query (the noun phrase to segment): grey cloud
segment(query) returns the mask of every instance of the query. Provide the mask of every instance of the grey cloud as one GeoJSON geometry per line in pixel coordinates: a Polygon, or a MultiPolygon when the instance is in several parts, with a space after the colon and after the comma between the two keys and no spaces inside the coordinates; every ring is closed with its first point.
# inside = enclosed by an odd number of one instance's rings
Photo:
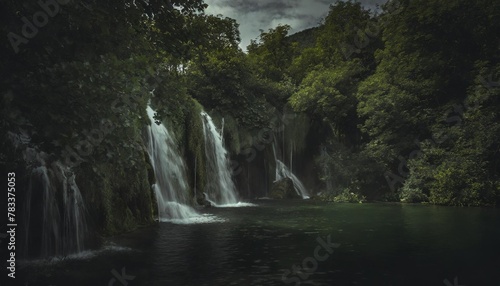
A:
{"type": "Polygon", "coordinates": [[[265,1],[250,1],[239,0],[235,1],[219,1],[225,3],[230,7],[234,8],[240,11],[252,12],[255,11],[282,11],[293,8],[295,7],[293,3],[289,3],[292,1],[271,1],[273,2],[265,1]]]}
{"type": "MultiPolygon", "coordinates": [[[[236,19],[240,26],[240,30],[242,41],[240,47],[245,50],[251,39],[257,38],[260,34],[260,30],[267,30],[275,27],[279,24],[287,24],[292,27],[291,34],[318,25],[323,18],[327,15],[330,5],[337,1],[319,0],[255,0],[251,1],[241,0],[205,0],[209,7],[206,13],[215,14],[221,14],[228,17],[236,19]]],[[[377,4],[382,4],[387,0],[362,0],[361,2],[366,8],[374,10],[377,4]]]]}

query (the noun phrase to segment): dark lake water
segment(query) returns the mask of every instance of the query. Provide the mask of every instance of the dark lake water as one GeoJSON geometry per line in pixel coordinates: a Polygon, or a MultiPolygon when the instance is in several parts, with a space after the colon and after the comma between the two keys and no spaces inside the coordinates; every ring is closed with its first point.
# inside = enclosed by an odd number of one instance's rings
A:
{"type": "Polygon", "coordinates": [[[219,222],[192,224],[180,224],[164,223],[115,238],[104,248],[79,257],[51,261],[29,261],[20,271],[19,276],[28,277],[26,284],[19,283],[26,279],[18,278],[19,285],[52,285],[56,286],[79,285],[194,285],[395,285],[500,286],[500,209],[440,207],[436,206],[389,204],[334,204],[301,200],[297,201],[256,201],[257,207],[203,209],[205,213],[215,216],[219,222]]]}

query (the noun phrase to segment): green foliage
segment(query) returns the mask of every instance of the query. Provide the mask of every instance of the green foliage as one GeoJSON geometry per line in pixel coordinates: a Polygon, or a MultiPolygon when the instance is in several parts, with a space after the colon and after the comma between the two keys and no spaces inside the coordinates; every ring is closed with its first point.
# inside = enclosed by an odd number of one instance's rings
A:
{"type": "Polygon", "coordinates": [[[375,32],[370,33],[365,31],[365,27],[367,27],[370,20],[370,12],[364,9],[359,2],[346,2],[340,1],[335,4],[330,6],[330,10],[323,24],[320,28],[320,32],[317,39],[317,46],[321,49],[324,60],[326,64],[335,66],[336,64],[354,56],[351,51],[361,49],[361,54],[355,57],[361,57],[372,54],[374,45],[367,47],[369,41],[367,33],[373,37],[377,36],[375,32]]]}
{"type": "MultiPolygon", "coordinates": [[[[384,48],[376,53],[376,57],[379,62],[375,73],[360,85],[358,96],[360,103],[358,107],[359,114],[364,121],[362,128],[372,139],[368,146],[375,156],[392,161],[399,155],[411,151],[414,146],[413,141],[419,137],[432,137],[430,127],[439,115],[435,110],[451,100],[465,100],[466,88],[470,82],[471,74],[466,72],[472,68],[473,61],[479,56],[481,49],[490,50],[489,43],[491,36],[486,40],[482,40],[484,48],[468,46],[477,41],[470,38],[473,33],[469,31],[483,24],[469,22],[474,18],[461,19],[462,10],[471,10],[475,13],[483,13],[481,6],[470,7],[470,1],[441,2],[429,1],[403,2],[398,13],[388,13],[382,16],[384,48]],[[444,19],[454,19],[449,21],[444,19]]],[[[485,31],[491,30],[490,25],[485,23],[485,31]]]]}
{"type": "Polygon", "coordinates": [[[393,199],[409,202],[429,201],[433,203],[457,205],[498,205],[498,123],[497,78],[499,73],[496,65],[498,61],[498,21],[492,21],[491,1],[466,1],[440,2],[423,0],[419,1],[392,1],[384,6],[385,11],[380,15],[372,16],[357,3],[341,2],[331,6],[329,14],[316,34],[317,44],[303,49],[292,60],[289,71],[295,82],[300,83],[297,90],[288,101],[296,111],[306,112],[313,120],[324,122],[331,126],[330,143],[335,140],[350,148],[336,147],[328,159],[318,159],[317,164],[327,167],[329,175],[321,177],[326,182],[334,182],[336,191],[364,180],[371,183],[370,195],[376,197],[384,194],[379,191],[384,187],[377,178],[388,170],[403,179],[398,192],[385,194],[393,199]],[[367,172],[355,171],[355,166],[370,165],[369,170],[380,170],[377,175],[367,178],[367,172]],[[381,33],[368,33],[365,28],[378,28],[381,33]],[[463,10],[472,11],[466,17],[463,10]],[[352,158],[364,158],[368,161],[358,160],[352,158]],[[350,48],[352,53],[345,57],[350,48]]]}
{"type": "Polygon", "coordinates": [[[239,49],[238,45],[240,41],[240,37],[238,28],[239,24],[233,19],[226,17],[224,18],[220,15],[216,16],[210,15],[201,15],[192,20],[190,30],[194,32],[190,39],[193,43],[194,48],[192,54],[201,57],[213,50],[223,51],[224,50],[231,50],[236,51],[239,49]]]}
{"type": "Polygon", "coordinates": [[[345,118],[356,103],[356,99],[350,96],[351,91],[355,77],[364,69],[355,63],[349,63],[344,66],[329,70],[312,71],[302,82],[301,87],[290,99],[291,105],[298,111],[303,112],[324,114],[324,117],[330,117],[332,122],[338,122],[341,118],[345,118]]]}
{"type": "Polygon", "coordinates": [[[430,203],[463,206],[494,205],[498,203],[498,151],[499,133],[498,114],[494,110],[498,109],[498,89],[490,87],[486,78],[498,72],[498,68],[488,68],[486,63],[479,61],[476,65],[477,74],[475,84],[469,89],[467,98],[463,104],[451,104],[441,111],[444,116],[437,121],[431,128],[434,134],[440,134],[440,141],[428,140],[420,143],[420,156],[408,160],[409,174],[401,190],[401,200],[412,200],[416,194],[416,200],[429,199],[430,203]]]}
{"type": "Polygon", "coordinates": [[[345,188],[340,194],[336,195],[328,194],[318,196],[320,200],[325,201],[339,203],[361,203],[366,202],[366,198],[365,197],[353,192],[348,188],[345,188]]]}
{"type": "Polygon", "coordinates": [[[248,47],[247,46],[249,58],[253,65],[253,68],[266,78],[276,81],[282,81],[285,77],[285,72],[291,63],[294,50],[294,44],[289,42],[286,38],[291,27],[288,25],[278,25],[277,27],[266,32],[262,31],[259,37],[259,42],[253,39],[248,47]]]}
{"type": "MultiPolygon", "coordinates": [[[[489,69],[485,63],[480,62],[476,65],[478,70],[474,86],[470,88],[460,117],[450,115],[449,119],[460,119],[459,121],[449,120],[447,122],[455,124],[447,134],[449,139],[442,146],[433,148],[434,154],[441,154],[441,164],[436,168],[435,180],[430,187],[432,202],[441,204],[462,205],[494,205],[498,200],[498,185],[499,179],[498,172],[500,159],[498,153],[500,127],[498,113],[499,104],[498,97],[500,91],[496,88],[489,87],[486,79],[492,74],[497,74],[500,70],[498,65],[489,69]]],[[[441,127],[437,124],[436,128],[441,127]]]]}
{"type": "Polygon", "coordinates": [[[379,190],[383,182],[383,173],[384,169],[374,160],[370,158],[363,152],[356,152],[352,149],[337,141],[332,141],[324,146],[321,154],[316,159],[316,163],[321,171],[321,179],[324,183],[326,193],[335,196],[347,189],[357,195],[362,195],[371,199],[380,195],[379,190]]]}
{"type": "Polygon", "coordinates": [[[365,197],[350,191],[349,187],[340,194],[333,199],[333,201],[338,203],[342,202],[353,203],[362,203],[366,201],[366,199],[365,197]]]}
{"type": "Polygon", "coordinates": [[[296,84],[300,84],[308,74],[316,69],[321,70],[323,69],[324,57],[320,48],[316,47],[310,47],[303,50],[298,56],[294,57],[290,65],[289,70],[290,77],[293,79],[296,84]]]}
{"type": "Polygon", "coordinates": [[[429,200],[428,196],[417,186],[421,185],[421,182],[415,179],[415,177],[411,176],[405,183],[405,184],[402,188],[400,193],[399,196],[401,202],[410,203],[418,203],[430,201],[429,200]]]}
{"type": "MultiPolygon", "coordinates": [[[[16,134],[24,131],[31,139],[31,145],[50,154],[57,159],[65,160],[64,153],[70,150],[79,157],[73,168],[96,231],[104,236],[134,229],[139,225],[152,223],[156,206],[151,188],[152,179],[148,157],[144,151],[142,132],[148,122],[145,110],[154,88],[155,94],[154,102],[164,105],[160,114],[171,119],[186,118],[191,110],[185,84],[174,84],[186,82],[182,72],[186,62],[194,58],[199,44],[208,45],[212,38],[199,38],[194,36],[203,21],[233,29],[227,34],[232,46],[237,32],[234,20],[218,23],[217,19],[200,13],[207,5],[200,0],[178,1],[87,1],[83,3],[73,1],[61,6],[59,12],[27,42],[13,48],[9,41],[3,41],[0,48],[2,104],[2,110],[10,110],[0,116],[2,145],[12,145],[6,140],[7,130],[16,134]]],[[[36,2],[8,1],[0,3],[0,29],[4,35],[13,32],[21,35],[22,17],[30,19],[40,8],[36,2]]],[[[0,159],[3,164],[14,162],[14,158],[22,158],[21,149],[2,148],[0,159]]],[[[198,131],[189,135],[199,141],[199,127],[193,126],[198,131]]],[[[223,46],[227,44],[216,38],[215,46],[223,46]]],[[[199,149],[196,156],[201,157],[199,149]]]]}
{"type": "Polygon", "coordinates": [[[293,46],[295,42],[296,48],[295,52],[298,53],[302,52],[305,49],[315,47],[319,28],[317,27],[312,27],[298,32],[287,37],[286,40],[290,42],[293,46]]]}
{"type": "Polygon", "coordinates": [[[185,127],[184,121],[191,111],[191,99],[187,92],[187,79],[185,74],[181,74],[167,70],[158,71],[158,78],[162,80],[157,84],[153,94],[151,102],[157,113],[156,115],[159,122],[165,122],[170,130],[172,130],[177,139],[183,146],[186,142],[182,140],[184,139],[185,127]]]}
{"type": "Polygon", "coordinates": [[[247,59],[241,51],[235,51],[231,50],[219,51],[215,50],[205,55],[204,58],[190,66],[188,75],[189,79],[189,94],[203,105],[208,110],[216,110],[222,112],[235,118],[239,126],[243,126],[247,128],[258,128],[267,124],[271,107],[266,101],[266,97],[273,92],[281,88],[277,85],[259,81],[256,76],[249,67],[247,59]]]}
{"type": "Polygon", "coordinates": [[[339,140],[347,136],[347,140],[352,144],[357,140],[356,111],[357,100],[354,95],[357,87],[356,85],[365,70],[357,60],[345,63],[335,69],[317,70],[309,73],[300,86],[299,90],[290,97],[289,101],[291,105],[296,111],[305,112],[313,118],[319,119],[332,126],[335,135],[339,140]]]}

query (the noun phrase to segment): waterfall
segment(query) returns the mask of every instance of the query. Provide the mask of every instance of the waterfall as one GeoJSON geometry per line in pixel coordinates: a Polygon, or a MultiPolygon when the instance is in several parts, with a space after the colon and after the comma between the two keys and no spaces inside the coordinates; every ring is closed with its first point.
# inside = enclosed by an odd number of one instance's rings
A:
{"type": "Polygon", "coordinates": [[[328,159],[332,157],[328,154],[327,149],[324,145],[321,149],[321,163],[323,171],[323,175],[325,179],[326,183],[326,192],[329,193],[333,192],[333,185],[334,187],[333,181],[330,170],[330,167],[328,163],[328,159]]]}
{"type": "Polygon", "coordinates": [[[75,175],[70,168],[58,161],[48,164],[48,155],[31,148],[26,148],[25,155],[25,161],[35,165],[30,173],[28,186],[24,203],[23,225],[24,231],[24,245],[23,250],[25,256],[31,255],[44,257],[55,256],[65,256],[83,251],[87,227],[85,215],[86,211],[82,196],[75,180],[75,175]]]}
{"type": "Polygon", "coordinates": [[[213,122],[211,117],[205,112],[201,112],[205,144],[207,179],[207,187],[205,188],[205,192],[208,199],[216,205],[227,205],[236,204],[238,200],[234,184],[231,177],[230,166],[227,156],[227,152],[223,145],[222,132],[219,133],[213,122]]]}
{"type": "MultiPolygon", "coordinates": [[[[288,168],[282,161],[277,158],[275,144],[276,146],[276,140],[273,144],[273,149],[276,165],[276,180],[274,181],[278,181],[284,178],[289,178],[292,180],[295,190],[299,196],[300,195],[303,199],[310,199],[309,194],[308,192],[302,183],[288,168]]],[[[289,156],[292,157],[292,155],[289,156]]]]}
{"type": "Polygon", "coordinates": [[[158,206],[158,215],[160,221],[168,221],[192,218],[200,215],[189,205],[188,190],[188,185],[186,179],[186,169],[182,158],[177,149],[173,138],[171,134],[163,124],[157,125],[154,118],[155,111],[148,105],[147,112],[152,124],[148,128],[148,151],[157,182],[152,186],[156,195],[158,206]]]}

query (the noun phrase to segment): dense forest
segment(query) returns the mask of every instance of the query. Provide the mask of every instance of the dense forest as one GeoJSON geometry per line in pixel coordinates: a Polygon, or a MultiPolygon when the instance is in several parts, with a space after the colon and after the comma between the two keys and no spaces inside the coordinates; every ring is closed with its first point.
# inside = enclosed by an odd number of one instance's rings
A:
{"type": "Polygon", "coordinates": [[[171,127],[188,169],[189,196],[197,200],[208,179],[204,163],[203,130],[199,112],[206,110],[224,130],[224,141],[232,162],[234,179],[241,197],[252,198],[266,196],[274,180],[273,141],[281,147],[278,151],[303,181],[314,199],[342,202],[376,201],[413,202],[458,206],[500,206],[500,2],[493,0],[466,1],[391,0],[375,13],[354,2],[338,2],[331,5],[329,13],[317,27],[290,36],[290,26],[282,25],[261,33],[244,51],[239,46],[238,24],[234,19],[203,13],[207,6],[202,0],[72,1],[24,1],[4,0],[0,5],[1,32],[4,37],[0,49],[2,103],[0,160],[4,171],[15,170],[20,178],[38,163],[26,150],[35,150],[51,162],[59,161],[71,167],[98,232],[109,235],[152,222],[155,211],[151,185],[155,180],[143,141],[144,126],[150,124],[145,110],[149,103],[157,111],[156,118],[171,127]]]}

